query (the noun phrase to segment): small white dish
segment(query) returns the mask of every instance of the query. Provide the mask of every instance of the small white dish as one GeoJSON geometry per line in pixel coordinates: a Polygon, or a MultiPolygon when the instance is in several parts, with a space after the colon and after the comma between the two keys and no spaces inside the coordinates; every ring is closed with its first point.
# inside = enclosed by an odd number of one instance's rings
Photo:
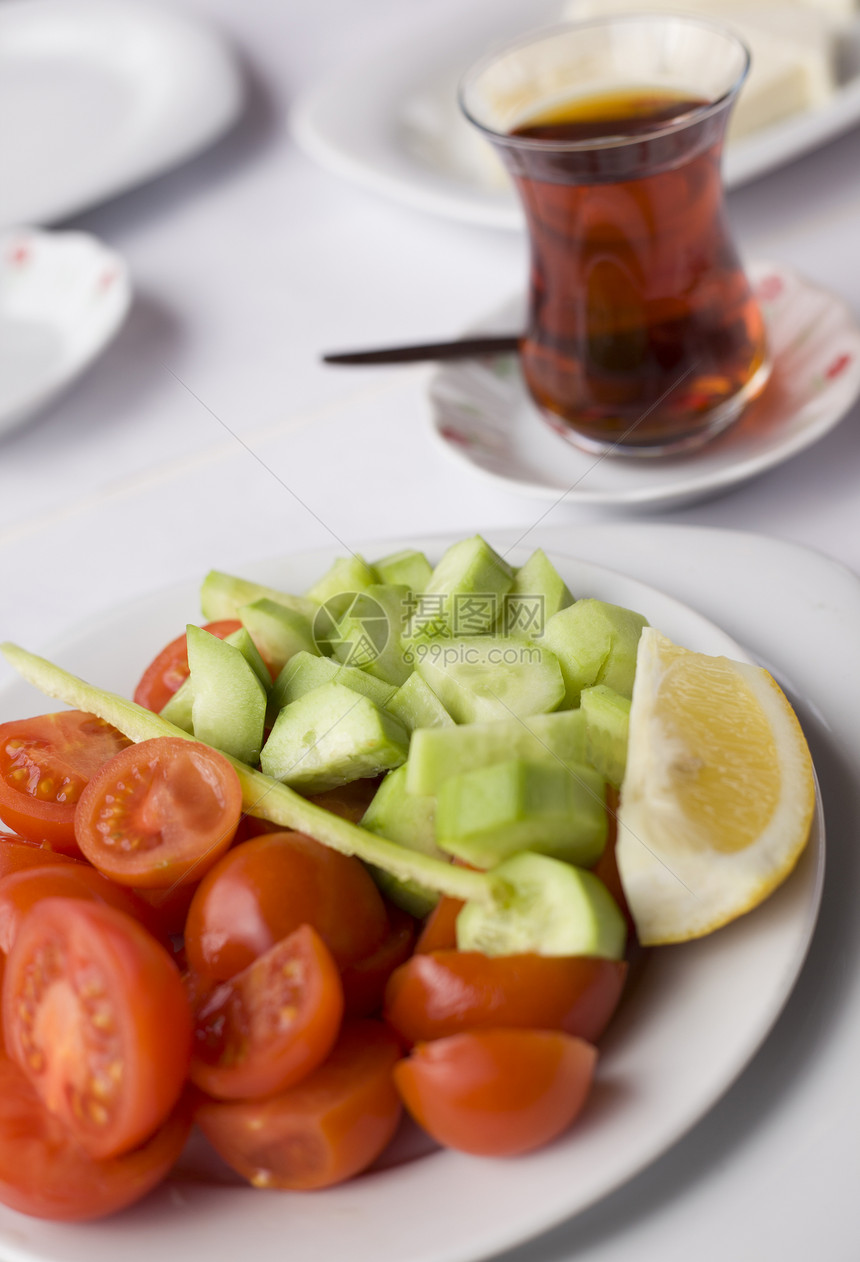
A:
{"type": "Polygon", "coordinates": [[[0,11],[0,226],[55,222],[168,169],[214,140],[237,116],[244,92],[234,55],[216,31],[181,11],[118,0],[5,0],[0,11]]]}
{"type": "MultiPolygon", "coordinates": [[[[747,269],[766,320],[774,366],[770,383],[740,421],[708,444],[690,454],[659,458],[594,456],[578,449],[549,429],[527,394],[515,356],[448,362],[437,371],[430,384],[431,428],[447,453],[508,488],[531,497],[589,505],[665,508],[712,496],[757,475],[797,454],[826,435],[844,416],[860,394],[860,327],[846,303],[779,264],[754,262],[747,269]]],[[[515,332],[524,325],[522,301],[512,302],[470,332],[515,332]]]]}
{"type": "MultiPolygon", "coordinates": [[[[451,21],[437,14],[350,63],[339,67],[316,85],[293,108],[294,135],[309,155],[331,171],[392,199],[432,214],[500,229],[522,230],[523,218],[519,203],[499,164],[475,132],[460,115],[456,100],[457,83],[465,70],[479,55],[528,29],[559,22],[565,18],[564,0],[488,0],[459,8],[451,21]]],[[[842,25],[834,37],[840,84],[826,103],[803,111],[727,144],[723,177],[728,188],[740,186],[844,133],[860,121],[860,19],[842,25]]]]}
{"type": "Polygon", "coordinates": [[[32,230],[0,231],[0,434],[14,428],[40,409],[84,371],[119,331],[130,305],[132,289],[124,260],[87,233],[49,233],[32,230]]]}
{"type": "MultiPolygon", "coordinates": [[[[790,879],[763,905],[717,933],[686,945],[653,950],[604,1039],[595,1093],[578,1124],[553,1145],[520,1158],[493,1161],[408,1144],[397,1145],[376,1168],[350,1182],[317,1193],[274,1193],[203,1178],[193,1161],[137,1207],[101,1222],[70,1225],[33,1221],[0,1206],[0,1250],[14,1262],[147,1262],[156,1257],[175,1258],[188,1251],[211,1262],[231,1262],[252,1239],[256,1262],[280,1262],[286,1237],[295,1262],[348,1258],[354,1262],[475,1262],[528,1239],[597,1201],[668,1150],[716,1103],[752,1058],[779,1015],[800,973],[818,916],[824,873],[824,821],[819,809],[810,843],[790,879]]],[[[145,664],[198,610],[199,583],[174,586],[110,613],[58,642],[50,654],[68,669],[98,685],[129,695],[145,664]]],[[[552,559],[572,591],[636,608],[674,639],[706,653],[746,657],[744,649],[712,622],[681,601],[605,566],[552,552],[552,559]]],[[[337,553],[327,549],[240,568],[243,574],[284,590],[303,591],[326,570],[337,553]]],[[[2,690],[0,713],[6,719],[45,711],[45,698],[18,680],[2,690]]],[[[434,561],[454,538],[423,538],[356,545],[369,559],[406,546],[422,549],[434,561]]],[[[497,542],[511,564],[522,565],[531,548],[497,542]]],[[[684,569],[670,565],[678,554],[667,547],[662,553],[677,587],[684,569]]],[[[622,537],[610,560],[625,566],[630,552],[622,537]]],[[[744,607],[744,630],[756,625],[760,611],[744,607]]],[[[713,570],[714,584],[733,571],[713,570]]],[[[642,533],[628,526],[629,540],[642,533]]]]}

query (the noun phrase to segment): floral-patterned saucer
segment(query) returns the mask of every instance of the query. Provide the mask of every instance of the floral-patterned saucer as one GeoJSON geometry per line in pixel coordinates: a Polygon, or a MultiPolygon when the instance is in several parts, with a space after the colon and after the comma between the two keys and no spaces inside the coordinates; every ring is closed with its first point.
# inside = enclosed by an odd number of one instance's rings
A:
{"type": "Polygon", "coordinates": [[[30,229],[0,231],[0,435],[22,423],[80,375],[118,332],[131,303],[131,288],[125,261],[90,235],[77,232],[44,232],[30,229]]]}
{"type": "MultiPolygon", "coordinates": [[[[786,460],[822,438],[844,417],[860,393],[860,325],[844,302],[779,264],[756,262],[747,267],[767,323],[773,364],[772,376],[763,393],[737,423],[703,447],[687,455],[643,458],[593,455],[578,449],[548,428],[527,394],[515,355],[445,363],[433,377],[430,388],[432,428],[448,453],[510,489],[531,497],[589,505],[652,508],[675,506],[718,494],[786,460]]],[[[523,326],[522,302],[512,302],[484,322],[474,332],[510,332],[523,326]]]]}

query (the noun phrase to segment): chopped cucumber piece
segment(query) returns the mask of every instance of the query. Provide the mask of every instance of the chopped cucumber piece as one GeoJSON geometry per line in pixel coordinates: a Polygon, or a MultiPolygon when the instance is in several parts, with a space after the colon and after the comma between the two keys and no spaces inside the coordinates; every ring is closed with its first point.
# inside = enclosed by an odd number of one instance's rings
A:
{"type": "Polygon", "coordinates": [[[620,788],[626,767],[631,700],[605,685],[596,685],[582,690],[581,706],[586,718],[586,752],[589,763],[616,788],[620,788]]]}
{"type": "Polygon", "coordinates": [[[265,774],[303,791],[312,793],[338,787],[354,780],[378,775],[405,762],[409,737],[402,726],[367,697],[337,683],[327,683],[304,695],[281,711],[262,751],[261,766],[265,774]]]}
{"type": "Polygon", "coordinates": [[[546,856],[533,853],[520,853],[506,860],[493,870],[494,879],[511,883],[511,893],[502,915],[496,906],[484,907],[476,902],[468,902],[457,918],[457,946],[462,951],[479,951],[490,956],[533,952],[555,956],[590,956],[619,960],[623,958],[627,935],[627,925],[621,912],[604,884],[592,873],[546,856]]]}
{"type": "Polygon", "coordinates": [[[513,569],[479,535],[450,546],[434,570],[417,603],[407,630],[408,638],[428,633],[459,636],[491,633],[498,617],[502,599],[513,583],[513,569]]]}
{"type": "Polygon", "coordinates": [[[428,645],[418,659],[417,671],[437,695],[456,723],[464,724],[506,719],[550,712],[558,707],[565,695],[565,686],[559,664],[553,653],[527,641],[495,636],[473,636],[466,638],[436,641],[428,645]]]}
{"type": "Polygon", "coordinates": [[[420,675],[414,672],[385,704],[385,708],[398,719],[410,733],[418,728],[454,726],[454,721],[432,689],[420,675]]]}
{"type": "Polygon", "coordinates": [[[314,656],[300,651],[283,668],[272,687],[269,698],[268,721],[272,725],[282,708],[325,683],[337,683],[369,697],[373,702],[381,707],[387,705],[397,691],[394,686],[378,680],[355,667],[343,666],[331,658],[314,656]]]}
{"type": "MultiPolygon", "coordinates": [[[[447,862],[447,857],[435,843],[435,798],[410,794],[406,787],[407,766],[403,765],[386,775],[361,821],[362,827],[416,851],[447,862]]],[[[436,892],[411,881],[405,882],[378,868],[373,868],[372,873],[381,890],[395,903],[414,916],[422,918],[430,912],[438,900],[436,892]]]]}
{"type": "Polygon", "coordinates": [[[549,618],[573,603],[573,597],[567,586],[542,549],[537,549],[523,566],[515,571],[512,587],[504,598],[498,631],[502,634],[537,639],[543,636],[549,618]]]}
{"type": "Polygon", "coordinates": [[[530,850],[589,868],[598,861],[608,836],[604,780],[592,767],[577,765],[567,768],[513,760],[474,770],[448,779],[439,789],[435,821],[439,847],[479,868],[490,868],[518,851],[530,850]]]}
{"type": "Polygon", "coordinates": [[[383,583],[391,585],[405,585],[413,592],[423,592],[430,580],[432,573],[432,567],[423,552],[408,549],[387,556],[375,562],[373,567],[383,583]]]}
{"type": "Polygon", "coordinates": [[[389,586],[381,584],[372,584],[354,598],[343,616],[337,621],[332,641],[333,657],[345,664],[358,668],[396,687],[405,682],[413,669],[405,658],[401,638],[408,612],[410,592],[406,586],[389,586]]]}
{"type": "Polygon", "coordinates": [[[159,713],[162,718],[189,733],[193,733],[192,707],[193,703],[193,686],[189,675],[171,697],[159,713]]]}
{"type": "Polygon", "coordinates": [[[576,710],[535,716],[522,720],[511,720],[449,728],[419,729],[413,734],[408,762],[408,790],[421,795],[437,793],[441,784],[454,775],[514,758],[550,765],[569,766],[584,763],[586,723],[582,711],[576,710]]]}
{"type": "Polygon", "coordinates": [[[272,676],[255,643],[246,628],[242,627],[224,637],[224,642],[238,649],[254,671],[266,691],[272,686],[272,676]]]}
{"type": "Polygon", "coordinates": [[[631,696],[636,663],[638,641],[646,619],[633,611],[598,600],[585,598],[578,600],[549,619],[543,641],[558,657],[566,687],[565,704],[571,707],[579,706],[581,689],[603,682],[625,696],[631,696]]]}
{"type": "Polygon", "coordinates": [[[189,625],[186,633],[193,699],[191,709],[193,731],[196,738],[253,766],[259,759],[264,727],[266,704],[266,692],[253,668],[238,648],[194,625],[189,625]]]}
{"type": "Polygon", "coordinates": [[[207,621],[238,618],[240,607],[260,599],[269,599],[303,614],[309,619],[313,618],[317,608],[316,603],[306,597],[284,593],[260,584],[213,570],[204,579],[200,594],[201,611],[207,621]]]}
{"type": "Polygon", "coordinates": [[[358,553],[348,557],[337,559],[321,579],[308,590],[307,597],[319,605],[323,605],[334,597],[346,593],[358,593],[371,585],[379,582],[379,577],[374,568],[370,565],[358,553]]]}
{"type": "Polygon", "coordinates": [[[311,622],[304,614],[266,598],[262,598],[241,607],[238,612],[244,628],[273,672],[277,674],[296,653],[301,652],[318,655],[319,650],[314,640],[311,622]]]}

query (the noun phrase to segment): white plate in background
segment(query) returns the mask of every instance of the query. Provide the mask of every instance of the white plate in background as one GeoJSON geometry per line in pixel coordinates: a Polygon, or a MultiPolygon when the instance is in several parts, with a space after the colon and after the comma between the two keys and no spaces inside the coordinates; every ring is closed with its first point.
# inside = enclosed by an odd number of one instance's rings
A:
{"type": "MultiPolygon", "coordinates": [[[[456,84],[469,65],[492,47],[527,30],[564,20],[564,0],[491,0],[439,15],[325,77],[297,103],[292,116],[294,135],[309,155],[337,174],[412,207],[449,218],[501,229],[522,229],[523,219],[515,194],[475,130],[460,117],[456,101],[456,84]]],[[[739,186],[811,150],[860,123],[860,18],[842,28],[836,38],[838,89],[826,104],[797,114],[728,144],[724,162],[726,187],[739,186]]],[[[654,6],[671,10],[672,4],[654,6]]]]}
{"type": "MultiPolygon", "coordinates": [[[[760,1046],[790,994],[808,948],[819,908],[824,866],[823,827],[818,816],[812,842],[790,880],[755,913],[696,943],[652,951],[638,984],[624,1002],[604,1041],[595,1092],[580,1121],[554,1145],[527,1156],[508,1160],[478,1159],[445,1150],[380,1168],[339,1187],[316,1193],[277,1193],[201,1181],[169,1181],[143,1203],[102,1223],[68,1226],[40,1222],[0,1209],[0,1250],[9,1262],[152,1262],[152,1258],[204,1257],[210,1262],[232,1262],[252,1240],[255,1262],[282,1262],[286,1240],[292,1262],[347,1258],[360,1262],[472,1262],[530,1238],[605,1196],[673,1145],[725,1092],[760,1046]]],[[[128,693],[150,658],[198,611],[199,584],[179,585],[101,617],[97,625],[66,635],[51,652],[61,665],[103,687],[128,693]]],[[[744,654],[736,642],[691,608],[621,573],[565,556],[552,558],[572,590],[636,608],[674,639],[711,653],[744,654]]],[[[304,591],[335,558],[328,550],[248,567],[247,576],[286,590],[304,591]]],[[[0,718],[41,712],[53,706],[28,686],[14,682],[0,694],[0,718]]],[[[368,560],[405,545],[424,549],[433,560],[452,539],[428,538],[361,546],[368,560]]],[[[517,546],[505,552],[511,563],[522,564],[531,549],[517,546]]],[[[713,567],[709,576],[717,589],[734,577],[713,567]]],[[[619,546],[616,561],[623,567],[627,550],[619,546]]]]}
{"type": "Polygon", "coordinates": [[[115,336],[125,319],[131,300],[131,285],[124,259],[88,234],[44,232],[32,230],[0,230],[0,434],[15,428],[39,410],[82,373],[115,336]]]}
{"type": "Polygon", "coordinates": [[[0,226],[52,223],[165,171],[210,143],[234,121],[242,104],[243,88],[235,57],[218,33],[182,10],[124,0],[3,0],[0,13],[0,226]]]}

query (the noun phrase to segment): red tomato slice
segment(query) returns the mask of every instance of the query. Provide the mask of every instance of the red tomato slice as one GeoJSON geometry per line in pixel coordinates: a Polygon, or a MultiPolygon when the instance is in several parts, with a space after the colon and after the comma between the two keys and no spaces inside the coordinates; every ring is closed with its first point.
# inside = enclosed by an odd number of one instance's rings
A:
{"type": "Polygon", "coordinates": [[[0,878],[21,871],[52,866],[77,866],[77,860],[70,856],[49,849],[41,843],[27,840],[14,834],[0,834],[0,878]]]}
{"type": "Polygon", "coordinates": [[[409,914],[392,904],[388,909],[389,923],[389,932],[378,948],[368,955],[344,967],[341,974],[345,1003],[345,1015],[350,1018],[359,1018],[377,1014],[382,1007],[386,984],[393,971],[410,957],[415,937],[415,921],[409,914]]]}
{"type": "Polygon", "coordinates": [[[400,1052],[396,1037],[378,1021],[348,1022],[330,1057],[305,1080],[284,1092],[258,1101],[204,1103],[195,1114],[200,1128],[225,1161],[257,1187],[312,1190],[337,1184],[363,1171],[384,1150],[396,1130],[401,1113],[400,1102],[391,1077],[400,1052]]]}
{"type": "Polygon", "coordinates": [[[223,1099],[258,1098],[284,1090],[308,1075],[327,1057],[337,1039],[343,1013],[343,992],[337,967],[319,935],[307,924],[285,938],[230,981],[220,984],[196,1006],[194,1049],[191,1065],[191,1080],[210,1095],[223,1099]]]}
{"type": "Polygon", "coordinates": [[[70,1222],[102,1218],[141,1199],[164,1178],[180,1156],[191,1130],[191,1109],[185,1101],[180,1103],[165,1123],[145,1144],[122,1156],[104,1161],[95,1161],[76,1142],[62,1122],[48,1111],[19,1067],[5,1057],[0,1057],[0,1202],[21,1213],[39,1218],[70,1222]]]}
{"type": "Polygon", "coordinates": [[[440,949],[456,949],[456,919],[464,905],[464,901],[443,895],[425,920],[423,928],[415,947],[415,953],[423,954],[440,949]]]}
{"type": "Polygon", "coordinates": [[[409,1043],[435,1039],[478,1028],[508,1027],[562,1030],[594,1043],[604,1030],[620,999],[626,974],[626,963],[588,957],[551,957],[529,954],[489,957],[480,953],[445,950],[414,956],[394,972],[386,989],[384,1019],[409,1043]]]}
{"type": "MultiPolygon", "coordinates": [[[[161,711],[190,673],[187,654],[186,634],[183,633],[165,647],[148,666],[134,691],[133,698],[136,703],[157,713],[161,711]]],[[[202,628],[221,639],[239,629],[242,624],[237,620],[222,620],[207,624],[202,628]]]]}
{"type": "Polygon", "coordinates": [[[227,981],[304,923],[310,924],[320,935],[340,968],[375,951],[387,935],[389,925],[384,903],[369,873],[357,859],[342,855],[295,831],[263,834],[234,848],[203,878],[192,901],[186,924],[185,943],[190,967],[198,976],[227,981]]]}
{"type": "Polygon", "coordinates": [[[141,905],[130,891],[113,883],[87,864],[70,862],[64,865],[48,865],[12,873],[0,879],[0,950],[7,952],[11,949],[21,924],[31,908],[45,898],[73,898],[102,903],[116,908],[144,923],[148,921],[149,909],[141,905]]]}
{"type": "Polygon", "coordinates": [[[130,743],[124,736],[102,720],[80,711],[67,711],[0,724],[0,818],[25,839],[47,843],[63,853],[78,854],[74,831],[74,816],[77,803],[88,781],[106,761],[130,743]]]}
{"type": "Polygon", "coordinates": [[[191,1042],[191,1012],[178,970],[164,949],[136,921],[111,907],[77,900],[51,898],[37,904],[23,922],[8,958],[3,990],[4,1031],[9,1055],[21,1066],[45,1104],[94,1159],[103,1160],[128,1151],[145,1141],[164,1121],[175,1105],[187,1076],[191,1042]]]}
{"type": "Polygon", "coordinates": [[[439,1144],[473,1154],[488,1156],[511,1156],[543,1146],[562,1133],[573,1122],[586,1101],[593,1075],[597,1051],[581,1039],[554,1031],[493,1029],[461,1034],[420,1045],[394,1068],[395,1083],[410,1114],[439,1144]]]}
{"type": "Polygon", "coordinates": [[[74,821],[79,849],[101,873],[120,884],[163,889],[198,880],[230,846],[241,814],[242,792],[236,772],[224,756],[207,745],[179,738],[166,737],[145,741],[125,749],[102,768],[82,793],[74,821]]]}

